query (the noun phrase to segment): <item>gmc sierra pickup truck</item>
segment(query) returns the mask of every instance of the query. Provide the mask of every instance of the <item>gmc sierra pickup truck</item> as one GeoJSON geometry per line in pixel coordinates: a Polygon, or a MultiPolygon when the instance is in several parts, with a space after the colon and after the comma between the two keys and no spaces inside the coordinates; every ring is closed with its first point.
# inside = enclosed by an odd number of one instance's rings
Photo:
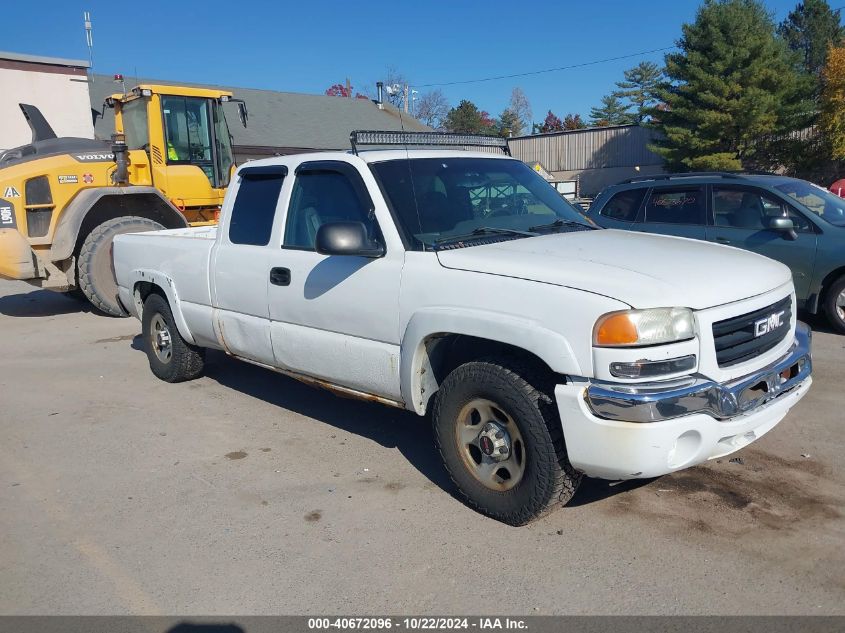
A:
{"type": "MultiPolygon", "coordinates": [[[[583,475],[609,479],[652,478],[735,452],[772,429],[805,394],[811,383],[810,330],[796,319],[794,287],[788,267],[750,252],[687,239],[596,228],[525,164],[506,155],[460,149],[406,149],[395,149],[294,155],[250,162],[240,168],[226,195],[219,226],[117,235],[113,254],[120,304],[140,320],[152,373],[174,383],[200,377],[207,347],[335,391],[432,416],[436,444],[460,494],[469,505],[494,518],[518,526],[571,499],[583,475]]],[[[369,133],[384,144],[388,135],[369,133]]]]}

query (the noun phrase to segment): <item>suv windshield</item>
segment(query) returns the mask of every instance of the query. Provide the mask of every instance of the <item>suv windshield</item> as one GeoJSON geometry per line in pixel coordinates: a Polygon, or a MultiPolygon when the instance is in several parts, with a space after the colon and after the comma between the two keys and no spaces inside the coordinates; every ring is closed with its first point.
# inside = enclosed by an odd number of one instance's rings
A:
{"type": "Polygon", "coordinates": [[[392,207],[403,232],[412,242],[412,249],[422,250],[458,237],[505,235],[513,238],[530,236],[541,232],[593,228],[583,215],[557,193],[543,178],[519,160],[449,157],[439,158],[392,160],[370,165],[392,207]]]}
{"type": "Polygon", "coordinates": [[[775,186],[775,188],[786,194],[829,223],[838,226],[845,226],[845,200],[826,190],[804,181],[794,180],[775,186]]]}

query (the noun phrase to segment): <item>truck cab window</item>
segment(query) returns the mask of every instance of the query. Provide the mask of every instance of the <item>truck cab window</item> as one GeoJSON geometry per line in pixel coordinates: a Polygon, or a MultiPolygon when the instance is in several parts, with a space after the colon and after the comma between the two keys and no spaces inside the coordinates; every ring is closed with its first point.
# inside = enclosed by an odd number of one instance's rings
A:
{"type": "Polygon", "coordinates": [[[131,150],[140,149],[147,149],[149,142],[149,136],[147,114],[147,98],[137,98],[121,105],[121,114],[124,134],[125,134],[127,147],[131,150]]]}
{"type": "Polygon", "coordinates": [[[197,165],[205,172],[210,181],[214,183],[214,173],[209,112],[208,114],[209,103],[208,99],[176,96],[162,96],[166,141],[166,151],[168,163],[188,163],[197,165]]]}
{"type": "Polygon", "coordinates": [[[229,241],[234,244],[265,246],[269,243],[276,207],[284,177],[284,172],[259,168],[253,169],[242,169],[240,176],[240,183],[232,209],[229,226],[229,241]]]}
{"type": "Polygon", "coordinates": [[[371,237],[379,237],[371,201],[362,197],[346,175],[337,171],[323,170],[308,170],[298,173],[294,184],[285,228],[284,247],[314,250],[317,231],[322,224],[339,221],[353,221],[362,222],[366,227],[371,237]]]}

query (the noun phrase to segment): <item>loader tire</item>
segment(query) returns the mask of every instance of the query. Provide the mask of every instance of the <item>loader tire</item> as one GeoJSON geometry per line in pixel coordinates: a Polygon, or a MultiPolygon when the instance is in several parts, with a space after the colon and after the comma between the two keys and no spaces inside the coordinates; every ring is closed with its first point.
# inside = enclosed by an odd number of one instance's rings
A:
{"type": "Polygon", "coordinates": [[[168,301],[158,293],[151,293],[144,302],[142,317],[142,335],[151,371],[155,376],[164,381],[174,383],[192,380],[201,376],[204,369],[205,349],[190,344],[182,338],[176,326],[168,301]]]}
{"type": "Polygon", "coordinates": [[[137,216],[124,216],[105,221],[94,229],[84,240],[78,257],[77,272],[79,286],[85,296],[95,308],[108,315],[118,317],[127,317],[128,315],[117,300],[118,291],[111,256],[111,246],[115,235],[136,232],[159,230],[166,228],[157,222],[137,216]]]}

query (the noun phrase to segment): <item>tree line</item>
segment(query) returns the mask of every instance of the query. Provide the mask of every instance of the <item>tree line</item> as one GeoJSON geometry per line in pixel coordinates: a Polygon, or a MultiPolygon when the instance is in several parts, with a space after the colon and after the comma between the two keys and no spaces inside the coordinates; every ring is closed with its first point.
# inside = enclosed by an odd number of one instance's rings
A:
{"type": "MultiPolygon", "coordinates": [[[[581,129],[585,127],[638,124],[652,128],[658,133],[651,149],[661,156],[671,170],[739,170],[783,168],[806,177],[818,171],[842,169],[845,158],[845,30],[840,23],[840,10],[833,10],[827,0],[803,0],[778,25],[761,0],[704,0],[692,23],[683,24],[675,51],[665,54],[663,66],[646,60],[623,72],[623,77],[589,114],[589,122],[576,112],[560,117],[549,110],[541,123],[535,123],[528,98],[520,87],[513,87],[508,105],[496,118],[466,98],[453,107],[437,88],[413,98],[411,113],[430,127],[454,132],[511,136],[581,129]]],[[[389,68],[386,86],[408,84],[402,74],[389,68]]],[[[351,90],[337,84],[326,93],[352,97],[351,90]]],[[[387,98],[399,107],[405,95],[394,92],[387,98]]]]}

